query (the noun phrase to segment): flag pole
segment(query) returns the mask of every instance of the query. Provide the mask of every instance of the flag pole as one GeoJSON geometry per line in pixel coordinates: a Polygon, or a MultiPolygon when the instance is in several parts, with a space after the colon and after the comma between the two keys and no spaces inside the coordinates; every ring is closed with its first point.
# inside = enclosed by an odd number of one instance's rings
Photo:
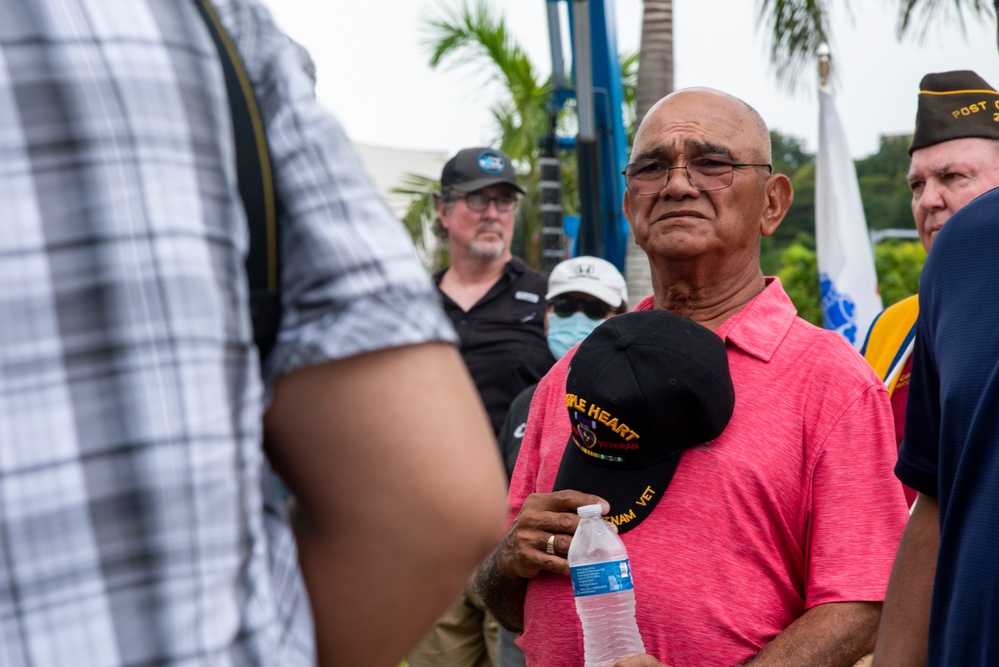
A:
{"type": "Polygon", "coordinates": [[[819,72],[820,88],[828,88],[828,80],[830,68],[830,49],[826,43],[821,43],[817,49],[817,53],[819,64],[819,72]]]}
{"type": "Polygon", "coordinates": [[[862,347],[869,325],[882,309],[873,254],[853,160],[848,149],[845,130],[837,112],[829,84],[830,50],[825,43],[816,50],[819,62],[819,147],[816,163],[815,203],[816,209],[816,254],[824,328],[836,331],[858,350],[862,347]]]}

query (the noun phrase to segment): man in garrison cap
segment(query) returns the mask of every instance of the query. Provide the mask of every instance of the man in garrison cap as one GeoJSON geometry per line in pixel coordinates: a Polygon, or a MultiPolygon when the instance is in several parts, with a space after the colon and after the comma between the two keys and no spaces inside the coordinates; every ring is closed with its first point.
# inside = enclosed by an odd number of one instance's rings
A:
{"type": "MultiPolygon", "coordinates": [[[[875,667],[922,665],[992,666],[999,651],[999,566],[995,557],[996,537],[999,532],[999,355],[999,311],[992,292],[999,279],[999,264],[995,257],[999,241],[999,188],[994,188],[964,205],[935,237],[920,279],[918,328],[912,353],[912,374],[908,394],[904,436],[895,470],[896,476],[918,492],[893,567],[879,627],[874,660],[875,667]]],[[[975,102],[984,100],[989,120],[996,112],[994,93],[979,95],[975,102]]],[[[984,137],[994,137],[991,128],[984,137]]]]}
{"type": "MultiPolygon", "coordinates": [[[[912,191],[912,210],[918,235],[927,253],[945,222],[960,208],[988,190],[999,186],[999,93],[975,72],[965,70],[926,74],[920,84],[915,130],[909,149],[911,160],[907,180],[912,191]]],[[[887,385],[891,398],[898,445],[903,437],[912,352],[916,332],[918,309],[918,295],[913,295],[885,309],[873,322],[862,352],[887,385]]],[[[906,486],[906,494],[910,507],[917,493],[906,486]]]]}

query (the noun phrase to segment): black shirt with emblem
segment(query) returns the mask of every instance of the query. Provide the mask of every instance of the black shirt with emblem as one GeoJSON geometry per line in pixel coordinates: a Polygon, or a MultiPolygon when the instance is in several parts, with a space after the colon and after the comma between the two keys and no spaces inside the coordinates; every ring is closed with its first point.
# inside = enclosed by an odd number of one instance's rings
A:
{"type": "Polygon", "coordinates": [[[438,288],[445,269],[434,275],[445,311],[455,327],[461,342],[460,351],[487,411],[494,431],[498,433],[511,402],[524,388],[537,382],[555,362],[547,343],[544,327],[548,276],[526,266],[522,260],[515,257],[506,264],[503,275],[478,302],[466,311],[438,288]]]}
{"type": "Polygon", "coordinates": [[[537,383],[530,385],[517,395],[511,404],[498,434],[497,439],[501,454],[506,470],[508,482],[511,480],[526,428],[530,406],[538,385],[537,383]]]}

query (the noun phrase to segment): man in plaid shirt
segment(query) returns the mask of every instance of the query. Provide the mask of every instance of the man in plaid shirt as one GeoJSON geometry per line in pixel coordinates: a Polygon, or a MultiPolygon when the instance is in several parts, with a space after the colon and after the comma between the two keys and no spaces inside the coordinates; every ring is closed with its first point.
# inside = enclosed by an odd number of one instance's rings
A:
{"type": "Polygon", "coordinates": [[[394,665],[450,601],[501,533],[504,486],[488,422],[455,349],[453,333],[404,232],[372,189],[338,124],[317,105],[296,48],[255,0],[220,0],[216,7],[246,66],[264,122],[280,200],[283,314],[277,343],[262,370],[253,344],[243,260],[247,246],[247,225],[236,183],[232,126],[219,57],[193,0],[6,0],[0,4],[0,568],[0,666],[231,665],[394,665]],[[265,517],[263,431],[268,432],[268,456],[298,500],[293,543],[279,504],[265,517]],[[295,542],[311,604],[305,605],[296,560],[295,542]]]}

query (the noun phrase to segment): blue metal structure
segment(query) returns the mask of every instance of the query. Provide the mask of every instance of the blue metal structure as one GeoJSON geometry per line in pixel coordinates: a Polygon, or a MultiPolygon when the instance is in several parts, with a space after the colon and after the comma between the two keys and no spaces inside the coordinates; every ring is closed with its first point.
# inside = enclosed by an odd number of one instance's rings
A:
{"type": "Polygon", "coordinates": [[[628,228],[620,208],[625,188],[622,172],[628,160],[623,113],[624,100],[616,33],[615,0],[545,0],[548,4],[549,32],[551,37],[554,89],[551,93],[554,108],[561,108],[570,97],[575,97],[580,132],[574,141],[558,140],[558,146],[575,148],[579,166],[581,212],[574,254],[586,254],[604,257],[623,272],[628,228]],[[571,41],[572,88],[566,88],[562,62],[558,3],[566,4],[571,41]]]}

